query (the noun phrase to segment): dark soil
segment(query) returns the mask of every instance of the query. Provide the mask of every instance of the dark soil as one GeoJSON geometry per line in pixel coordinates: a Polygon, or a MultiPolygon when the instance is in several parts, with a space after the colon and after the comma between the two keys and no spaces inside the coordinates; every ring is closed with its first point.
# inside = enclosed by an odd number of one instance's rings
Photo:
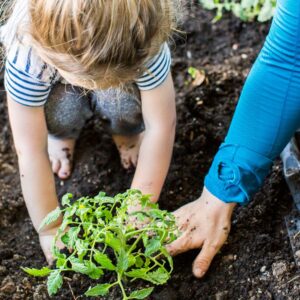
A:
{"type": "MultiPolygon", "coordinates": [[[[174,156],[163,194],[160,201],[161,207],[172,210],[199,197],[203,183],[203,179],[215,152],[225,135],[237,101],[244,80],[268,32],[269,24],[246,24],[229,15],[216,24],[211,23],[213,14],[193,5],[183,27],[187,34],[187,38],[176,38],[177,45],[174,50],[173,71],[177,92],[178,125],[174,156]],[[187,72],[189,65],[204,70],[206,74],[206,82],[199,87],[193,88],[186,83],[189,78],[187,72]]],[[[292,201],[282,175],[281,166],[279,162],[274,166],[271,174],[262,189],[247,208],[242,207],[237,209],[233,219],[232,231],[228,242],[214,260],[209,272],[202,281],[192,277],[191,264],[198,251],[186,253],[175,258],[175,271],[172,278],[167,285],[156,288],[151,299],[169,300],[214,299],[300,299],[300,278],[295,266],[287,234],[284,218],[292,208],[292,201]]],[[[44,280],[27,277],[20,269],[21,266],[38,267],[46,264],[23,200],[19,182],[16,158],[13,148],[10,129],[8,124],[4,93],[2,91],[0,103],[0,191],[0,299],[48,299],[44,280]]],[[[64,182],[57,182],[59,196],[68,191],[78,195],[91,195],[103,190],[112,195],[128,188],[133,173],[124,171],[120,164],[117,151],[110,138],[103,130],[100,121],[92,120],[82,133],[77,149],[75,170],[71,179],[64,182]]],[[[79,276],[74,276],[72,281],[68,281],[55,299],[75,299],[73,295],[80,296],[88,287],[90,282],[79,276]]],[[[119,299],[116,293],[109,299],[119,299]]]]}

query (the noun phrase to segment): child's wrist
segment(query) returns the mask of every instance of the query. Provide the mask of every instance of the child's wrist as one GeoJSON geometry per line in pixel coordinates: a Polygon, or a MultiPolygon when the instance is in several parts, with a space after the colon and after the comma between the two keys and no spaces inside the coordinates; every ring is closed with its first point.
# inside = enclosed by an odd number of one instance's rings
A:
{"type": "Polygon", "coordinates": [[[62,223],[62,217],[59,218],[59,219],[52,223],[42,228],[37,230],[37,231],[39,235],[40,236],[55,235],[58,229],[62,223]]]}

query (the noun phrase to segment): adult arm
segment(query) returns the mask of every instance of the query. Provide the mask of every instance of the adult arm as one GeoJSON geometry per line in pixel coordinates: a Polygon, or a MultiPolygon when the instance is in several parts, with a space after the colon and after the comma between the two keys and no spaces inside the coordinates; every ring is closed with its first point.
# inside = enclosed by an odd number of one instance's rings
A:
{"type": "Polygon", "coordinates": [[[169,247],[169,251],[175,255],[186,250],[203,247],[194,263],[193,272],[198,277],[204,276],[213,258],[224,243],[228,235],[233,207],[238,203],[245,205],[261,186],[272,165],[273,160],[279,155],[292,136],[296,129],[300,127],[300,2],[292,0],[278,0],[276,11],[270,31],[264,46],[251,71],[242,92],[235,114],[225,141],[220,148],[205,179],[205,188],[199,199],[179,209],[176,213],[179,224],[183,230],[183,235],[169,247]],[[194,226],[198,230],[191,230],[194,226]],[[189,217],[190,222],[186,222],[189,217]]]}

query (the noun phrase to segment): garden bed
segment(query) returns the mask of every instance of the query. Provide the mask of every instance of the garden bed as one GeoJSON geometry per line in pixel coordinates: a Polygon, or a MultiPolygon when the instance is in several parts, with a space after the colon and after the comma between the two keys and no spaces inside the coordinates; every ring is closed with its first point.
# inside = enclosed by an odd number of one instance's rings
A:
{"type": "MultiPolygon", "coordinates": [[[[188,33],[186,42],[183,38],[176,38],[177,45],[174,51],[173,72],[177,93],[178,126],[173,160],[160,203],[162,208],[173,210],[184,204],[197,198],[200,194],[204,176],[208,169],[213,156],[226,133],[244,80],[263,42],[270,24],[243,23],[234,17],[227,15],[219,23],[211,24],[213,14],[202,10],[199,6],[192,6],[189,10],[189,18],[185,22],[183,28],[188,33]],[[200,87],[194,88],[187,84],[189,66],[205,70],[206,80],[200,87]]],[[[206,277],[202,281],[192,277],[191,265],[197,251],[178,256],[175,260],[175,270],[172,278],[167,285],[155,289],[151,299],[169,300],[214,299],[300,299],[300,279],[295,267],[283,217],[288,214],[292,206],[292,201],[282,175],[280,162],[275,165],[264,187],[247,208],[238,208],[234,216],[232,231],[228,242],[215,259],[206,277]]],[[[48,299],[46,288],[43,279],[30,278],[20,270],[20,266],[41,267],[45,262],[38,240],[27,213],[21,192],[17,168],[16,157],[13,150],[10,130],[8,124],[4,93],[2,86],[0,97],[0,262],[0,299],[32,299],[37,300],[48,299]]],[[[70,180],[64,182],[56,181],[59,195],[69,192],[79,195],[94,195],[101,189],[111,195],[128,189],[133,172],[126,172],[121,167],[116,148],[98,120],[92,120],[85,128],[76,149],[75,170],[70,180]]],[[[75,275],[53,299],[74,299],[85,291],[90,283],[83,277],[75,275]]],[[[118,292],[109,299],[119,299],[118,292]]]]}

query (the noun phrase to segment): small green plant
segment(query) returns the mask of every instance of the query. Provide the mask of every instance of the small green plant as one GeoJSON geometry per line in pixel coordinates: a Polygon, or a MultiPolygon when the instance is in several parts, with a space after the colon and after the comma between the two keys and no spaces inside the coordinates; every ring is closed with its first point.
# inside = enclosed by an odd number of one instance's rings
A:
{"type": "Polygon", "coordinates": [[[216,15],[213,21],[217,21],[221,19],[224,11],[232,11],[234,15],[235,15],[244,21],[253,21],[256,17],[259,22],[264,22],[272,18],[275,8],[276,4],[276,0],[200,0],[200,2],[206,9],[211,10],[216,10],[216,15]]]}
{"type": "Polygon", "coordinates": [[[119,194],[114,197],[108,197],[102,191],[95,198],[83,197],[72,203],[72,194],[66,194],[62,199],[62,209],[58,207],[45,218],[41,226],[45,226],[53,222],[62,214],[64,218],[53,243],[52,250],[55,261],[55,268],[51,269],[46,267],[41,269],[23,268],[24,271],[33,276],[48,276],[47,284],[49,295],[55,295],[63,284],[63,272],[78,272],[98,281],[96,285],[90,288],[84,295],[89,296],[103,296],[108,294],[113,287],[118,286],[122,293],[123,299],[143,299],[149,296],[153,290],[153,286],[147,288],[133,291],[127,296],[126,287],[128,283],[139,279],[155,285],[160,285],[167,282],[173,269],[173,262],[171,257],[167,252],[164,245],[176,239],[178,232],[175,222],[174,216],[166,211],[160,210],[156,204],[150,203],[150,195],[142,195],[140,191],[134,190],[129,190],[125,193],[119,194]],[[62,241],[69,251],[59,249],[56,245],[58,240],[62,241]],[[100,281],[105,273],[110,273],[111,282],[100,281]],[[128,213],[128,209],[139,206],[141,209],[132,213],[128,213]]]}

